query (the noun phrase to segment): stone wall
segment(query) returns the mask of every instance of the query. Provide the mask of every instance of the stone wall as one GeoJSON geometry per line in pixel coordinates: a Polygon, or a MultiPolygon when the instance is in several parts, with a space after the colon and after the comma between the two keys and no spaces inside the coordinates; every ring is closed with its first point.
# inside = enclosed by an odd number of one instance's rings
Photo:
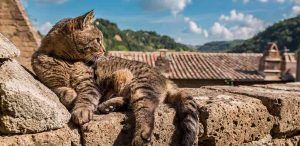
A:
{"type": "Polygon", "coordinates": [[[40,37],[37,33],[33,28],[27,15],[20,1],[21,0],[0,0],[0,33],[1,33],[14,43],[21,51],[21,55],[20,56],[17,60],[24,66],[31,70],[31,57],[33,53],[38,47],[40,43],[40,37]]]}
{"type": "MultiPolygon", "coordinates": [[[[52,146],[56,145],[63,146],[93,146],[97,145],[101,146],[120,145],[124,146],[129,145],[132,138],[134,127],[134,120],[132,112],[128,111],[124,112],[118,112],[105,115],[96,115],[92,121],[80,127],[76,127],[69,121],[70,115],[66,109],[59,101],[57,96],[24,70],[13,58],[17,56],[19,52],[16,47],[0,34],[0,142],[0,146],[11,146],[15,145],[22,146],[52,146]]],[[[194,145],[205,146],[225,146],[229,145],[256,146],[264,145],[275,146],[287,145],[288,146],[300,146],[300,83],[291,83],[289,84],[276,84],[232,87],[228,86],[207,86],[199,88],[181,89],[189,92],[197,101],[200,120],[200,124],[198,138],[194,145]]],[[[178,119],[173,108],[166,105],[161,105],[155,113],[156,120],[154,134],[152,138],[152,142],[154,146],[178,145],[179,141],[180,131],[178,127],[178,119]]]]}

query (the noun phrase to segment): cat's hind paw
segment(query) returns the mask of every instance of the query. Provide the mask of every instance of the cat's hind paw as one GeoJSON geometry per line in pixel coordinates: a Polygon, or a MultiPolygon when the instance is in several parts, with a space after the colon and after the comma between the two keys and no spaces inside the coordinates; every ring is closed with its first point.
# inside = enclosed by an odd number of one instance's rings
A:
{"type": "Polygon", "coordinates": [[[125,97],[115,97],[113,98],[108,100],[98,105],[98,112],[100,113],[107,114],[115,111],[125,105],[126,105],[127,102],[126,101],[125,97]]]}

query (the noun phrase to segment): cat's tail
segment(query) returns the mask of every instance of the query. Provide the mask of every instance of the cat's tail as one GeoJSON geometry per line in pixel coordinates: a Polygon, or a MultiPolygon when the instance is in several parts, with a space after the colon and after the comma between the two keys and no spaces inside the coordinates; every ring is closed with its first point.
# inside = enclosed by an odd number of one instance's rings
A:
{"type": "Polygon", "coordinates": [[[171,81],[167,81],[167,94],[166,103],[168,103],[175,107],[177,114],[179,118],[179,122],[182,134],[182,138],[181,143],[182,146],[192,146],[197,137],[199,129],[199,116],[198,107],[195,101],[192,96],[191,96],[187,93],[183,91],[179,91],[178,87],[171,81]]]}

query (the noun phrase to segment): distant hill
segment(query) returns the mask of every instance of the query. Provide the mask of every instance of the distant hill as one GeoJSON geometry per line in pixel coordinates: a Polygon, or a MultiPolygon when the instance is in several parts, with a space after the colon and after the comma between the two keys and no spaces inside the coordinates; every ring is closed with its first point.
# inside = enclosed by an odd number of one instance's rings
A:
{"type": "Polygon", "coordinates": [[[300,43],[300,16],[299,16],[292,18],[281,21],[269,27],[264,31],[258,34],[251,39],[246,40],[242,45],[237,46],[233,48],[230,52],[263,52],[268,42],[276,42],[280,49],[283,49],[285,46],[293,52],[297,49],[300,43]]]}
{"type": "Polygon", "coordinates": [[[198,50],[202,51],[204,50],[207,52],[233,52],[237,53],[248,52],[263,52],[268,42],[276,42],[280,49],[283,49],[285,46],[293,52],[297,49],[300,43],[300,16],[299,16],[292,18],[281,21],[269,27],[264,31],[257,34],[257,35],[250,39],[244,41],[238,40],[239,41],[217,42],[209,43],[199,47],[198,50]]]}
{"type": "Polygon", "coordinates": [[[166,48],[171,50],[182,51],[191,51],[195,50],[186,45],[175,42],[175,40],[174,39],[170,37],[165,35],[161,35],[155,32],[151,31],[142,31],[124,30],[120,30],[116,24],[107,20],[103,19],[97,19],[95,22],[96,26],[102,31],[105,38],[105,45],[107,50],[131,51],[154,51],[158,49],[166,48]]]}
{"type": "Polygon", "coordinates": [[[245,41],[243,40],[235,40],[233,41],[222,41],[210,42],[198,47],[197,50],[201,52],[227,52],[231,51],[231,49],[237,46],[242,44],[245,41]]]}

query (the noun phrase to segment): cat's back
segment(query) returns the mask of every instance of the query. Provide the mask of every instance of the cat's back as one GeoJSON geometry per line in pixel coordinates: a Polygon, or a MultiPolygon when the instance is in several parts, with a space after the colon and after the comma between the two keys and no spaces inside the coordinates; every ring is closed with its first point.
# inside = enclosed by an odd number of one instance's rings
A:
{"type": "Polygon", "coordinates": [[[100,69],[115,71],[121,69],[127,69],[133,72],[137,71],[138,70],[156,70],[149,65],[145,63],[133,60],[125,59],[120,57],[110,56],[104,61],[98,62],[96,66],[98,67],[96,68],[102,68],[100,69]]]}
{"type": "Polygon", "coordinates": [[[96,69],[95,71],[96,75],[100,78],[108,78],[112,75],[116,74],[122,74],[126,75],[130,74],[131,79],[132,78],[144,80],[151,82],[156,81],[161,83],[159,84],[164,84],[167,80],[157,69],[152,67],[148,64],[141,62],[122,58],[113,56],[109,56],[106,60],[98,62],[96,65],[96,69]]]}

